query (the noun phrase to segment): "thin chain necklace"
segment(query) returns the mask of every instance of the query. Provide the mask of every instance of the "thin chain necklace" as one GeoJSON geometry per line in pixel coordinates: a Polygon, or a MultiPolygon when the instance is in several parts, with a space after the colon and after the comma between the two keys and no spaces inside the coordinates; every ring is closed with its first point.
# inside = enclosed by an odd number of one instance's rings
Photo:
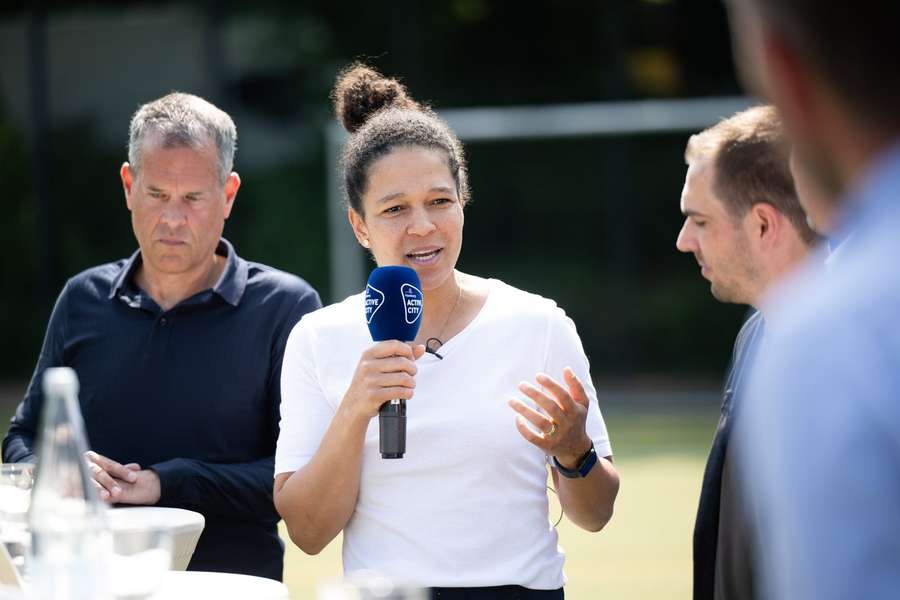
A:
{"type": "Polygon", "coordinates": [[[462,294],[462,286],[458,284],[458,294],[452,309],[448,314],[437,336],[428,338],[425,344],[426,352],[431,354],[442,360],[443,356],[436,351],[443,346],[442,338],[451,318],[455,312],[460,303],[462,294]]]}

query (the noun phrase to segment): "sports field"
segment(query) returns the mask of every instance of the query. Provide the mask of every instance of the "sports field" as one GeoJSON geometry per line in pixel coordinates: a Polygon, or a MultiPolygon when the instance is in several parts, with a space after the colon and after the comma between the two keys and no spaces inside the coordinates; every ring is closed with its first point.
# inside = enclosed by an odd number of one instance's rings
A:
{"type": "MultiPolygon", "coordinates": [[[[718,413],[715,391],[700,392],[621,394],[609,399],[601,397],[601,404],[611,437],[622,484],[614,518],[604,530],[596,534],[585,533],[563,519],[559,527],[561,544],[567,555],[565,570],[569,580],[566,589],[567,599],[663,600],[688,598],[691,590],[691,534],[702,472],[718,413]]],[[[307,556],[293,546],[284,533],[287,550],[284,578],[294,600],[315,599],[315,582],[340,575],[340,537],[317,556],[307,556]]],[[[18,386],[0,387],[0,414],[4,431],[22,390],[18,386]]],[[[558,505],[554,505],[554,518],[558,513],[558,505]]]]}

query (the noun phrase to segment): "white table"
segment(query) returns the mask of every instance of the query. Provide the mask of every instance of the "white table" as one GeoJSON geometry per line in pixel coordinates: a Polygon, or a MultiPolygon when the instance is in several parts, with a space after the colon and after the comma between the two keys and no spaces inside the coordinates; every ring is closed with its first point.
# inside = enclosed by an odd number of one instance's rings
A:
{"type": "Polygon", "coordinates": [[[126,535],[130,531],[139,531],[143,529],[163,527],[171,531],[173,540],[172,569],[178,571],[184,571],[187,567],[205,525],[205,520],[202,514],[185,509],[149,506],[138,506],[112,509],[108,512],[109,522],[114,535],[126,535]]]}
{"type": "Polygon", "coordinates": [[[246,575],[195,571],[169,571],[165,576],[157,592],[152,596],[152,600],[195,600],[199,598],[214,598],[218,600],[289,600],[288,588],[282,583],[270,579],[246,575]]]}

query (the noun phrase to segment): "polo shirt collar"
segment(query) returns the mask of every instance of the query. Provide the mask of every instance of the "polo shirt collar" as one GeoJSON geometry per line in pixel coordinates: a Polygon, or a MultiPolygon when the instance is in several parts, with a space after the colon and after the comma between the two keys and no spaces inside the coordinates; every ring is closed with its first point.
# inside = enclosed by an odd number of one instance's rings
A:
{"type": "Polygon", "coordinates": [[[213,292],[217,294],[234,307],[238,305],[245,291],[248,279],[248,266],[246,261],[237,256],[233,246],[222,237],[215,253],[227,257],[225,267],[219,280],[213,288],[213,292]]]}
{"type": "Polygon", "coordinates": [[[139,248],[128,258],[122,266],[120,271],[113,281],[108,297],[111,299],[120,295],[121,291],[126,287],[129,282],[133,281],[133,275],[137,268],[141,263],[141,254],[139,248]]]}
{"type": "MultiPolygon", "coordinates": [[[[238,305],[245,291],[248,279],[248,266],[246,261],[237,256],[232,245],[226,239],[221,238],[216,249],[216,254],[226,257],[226,264],[221,276],[211,291],[233,306],[238,305]]],[[[119,295],[128,284],[133,284],[134,274],[142,262],[140,249],[138,249],[123,264],[120,272],[114,280],[109,295],[110,300],[119,295]]]]}

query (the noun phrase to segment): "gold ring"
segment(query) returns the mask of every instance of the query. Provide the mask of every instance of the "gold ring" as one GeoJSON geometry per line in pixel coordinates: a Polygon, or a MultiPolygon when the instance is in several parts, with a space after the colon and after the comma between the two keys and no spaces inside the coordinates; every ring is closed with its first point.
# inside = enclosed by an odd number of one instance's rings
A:
{"type": "Polygon", "coordinates": [[[544,433],[545,437],[551,437],[555,434],[557,430],[557,426],[555,422],[551,420],[551,426],[550,430],[544,433]]]}

